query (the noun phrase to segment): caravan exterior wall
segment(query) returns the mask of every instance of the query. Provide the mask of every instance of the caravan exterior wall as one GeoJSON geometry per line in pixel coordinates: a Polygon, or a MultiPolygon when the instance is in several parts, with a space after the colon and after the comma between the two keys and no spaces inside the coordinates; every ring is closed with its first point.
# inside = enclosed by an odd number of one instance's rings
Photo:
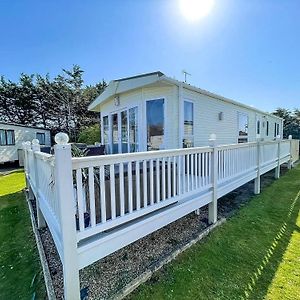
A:
{"type": "MultiPolygon", "coordinates": [[[[164,99],[164,135],[163,142],[160,149],[174,149],[183,147],[183,139],[185,138],[184,127],[184,102],[186,101],[193,104],[193,131],[190,137],[192,141],[191,146],[207,146],[209,137],[212,133],[218,135],[218,144],[233,144],[243,140],[249,142],[260,140],[265,141],[274,140],[278,134],[282,137],[282,119],[276,117],[245,106],[223,100],[216,97],[212,97],[190,89],[170,84],[162,84],[149,87],[145,87],[119,94],[117,106],[112,98],[101,105],[101,120],[107,116],[108,118],[108,128],[112,129],[112,115],[120,111],[133,107],[137,107],[138,111],[138,151],[147,151],[147,120],[146,109],[147,101],[158,99],[164,99]],[[247,120],[247,136],[240,136],[239,119],[247,120]]],[[[112,145],[112,139],[121,139],[121,135],[115,138],[110,131],[106,137],[108,144],[112,145]]],[[[101,126],[102,130],[102,137],[104,136],[103,129],[106,126],[101,126]]],[[[106,142],[102,139],[102,143],[106,142]]]]}
{"type": "Polygon", "coordinates": [[[36,138],[40,140],[40,145],[51,146],[51,142],[50,131],[43,129],[31,127],[27,127],[20,125],[13,125],[0,123],[0,163],[4,163],[8,162],[19,161],[19,159],[22,166],[22,143],[27,141],[31,141],[36,138]]]}

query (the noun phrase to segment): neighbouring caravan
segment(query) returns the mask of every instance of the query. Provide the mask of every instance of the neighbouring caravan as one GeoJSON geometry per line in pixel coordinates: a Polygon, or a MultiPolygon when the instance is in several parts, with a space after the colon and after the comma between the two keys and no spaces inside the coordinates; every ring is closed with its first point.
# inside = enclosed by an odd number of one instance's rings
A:
{"type": "Polygon", "coordinates": [[[123,153],[152,150],[169,149],[198,146],[207,146],[210,134],[216,134],[218,144],[230,144],[250,142],[259,140],[263,141],[272,140],[282,136],[283,124],[283,119],[271,114],[212,93],[207,91],[173,79],[160,72],[155,72],[111,81],[103,93],[99,96],[89,105],[89,109],[101,113],[101,141],[106,147],[106,153],[123,153]]]}
{"type": "Polygon", "coordinates": [[[22,143],[27,141],[31,141],[34,139],[38,139],[41,146],[51,146],[51,140],[50,131],[42,128],[26,126],[17,124],[7,123],[0,122],[0,164],[4,163],[9,162],[19,161],[20,166],[23,166],[23,156],[22,143]]]}

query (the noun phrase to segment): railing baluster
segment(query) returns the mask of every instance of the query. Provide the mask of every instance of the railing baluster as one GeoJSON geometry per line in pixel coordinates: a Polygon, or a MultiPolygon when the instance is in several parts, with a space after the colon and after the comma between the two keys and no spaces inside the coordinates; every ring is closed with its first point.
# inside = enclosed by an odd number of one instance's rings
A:
{"type": "Polygon", "coordinates": [[[81,169],[77,169],[76,172],[76,181],[77,195],[78,211],[79,223],[79,227],[80,231],[83,231],[84,229],[84,212],[83,195],[83,191],[82,186],[83,188],[82,177],[82,171],[81,169]]]}
{"type": "Polygon", "coordinates": [[[170,155],[167,159],[168,163],[167,170],[167,176],[168,188],[167,186],[168,194],[168,198],[171,198],[171,160],[170,155]]]}
{"type": "Polygon", "coordinates": [[[185,161],[186,163],[186,155],[183,155],[182,158],[182,184],[183,186],[182,191],[183,195],[186,191],[186,166],[185,161]]]}
{"type": "Polygon", "coordinates": [[[206,161],[205,159],[206,163],[206,167],[205,165],[206,173],[206,185],[210,183],[209,178],[209,163],[208,165],[209,159],[209,153],[205,153],[206,155],[206,161]]]}
{"type": "Polygon", "coordinates": [[[132,184],[132,163],[130,162],[128,162],[128,169],[127,167],[128,171],[128,201],[129,209],[129,213],[132,213],[133,209],[133,201],[132,184]]]}
{"type": "Polygon", "coordinates": [[[147,171],[147,162],[145,159],[143,162],[143,194],[144,208],[147,207],[148,194],[146,193],[148,193],[147,184],[147,176],[148,178],[147,171]]]}
{"type": "Polygon", "coordinates": [[[187,154],[187,192],[191,191],[190,190],[190,156],[191,155],[187,154]]]}
{"type": "Polygon", "coordinates": [[[115,188],[115,175],[114,164],[111,164],[110,167],[110,189],[111,195],[110,193],[111,207],[111,218],[112,220],[116,218],[116,205],[115,188]]]}
{"type": "Polygon", "coordinates": [[[181,156],[177,156],[177,172],[178,176],[177,174],[178,178],[178,194],[179,196],[182,192],[182,187],[181,182],[182,174],[181,176],[182,170],[181,172],[182,162],[182,156],[180,155],[181,156]]]}
{"type": "Polygon", "coordinates": [[[158,157],[156,160],[156,203],[159,203],[160,201],[160,160],[158,157]]]}
{"type": "Polygon", "coordinates": [[[136,161],[136,209],[139,210],[140,210],[141,205],[140,198],[140,162],[138,161],[136,161]]]}
{"type": "Polygon", "coordinates": [[[194,169],[194,162],[195,156],[193,153],[191,156],[191,190],[194,190],[195,189],[194,184],[194,172],[195,174],[194,169]]]}
{"type": "Polygon", "coordinates": [[[198,172],[198,180],[197,178],[198,184],[198,189],[201,188],[201,153],[198,153],[197,157],[198,163],[198,168],[197,166],[198,172]]]}
{"type": "Polygon", "coordinates": [[[204,182],[205,177],[204,170],[205,164],[204,157],[205,153],[201,153],[201,186],[203,187],[205,184],[205,180],[204,182]]]}
{"type": "Polygon", "coordinates": [[[162,158],[162,200],[165,200],[166,198],[166,178],[165,169],[166,165],[165,162],[166,164],[165,158],[162,158]]]}
{"type": "Polygon", "coordinates": [[[95,194],[94,177],[94,169],[93,167],[89,167],[88,170],[89,188],[90,207],[90,215],[91,225],[93,228],[96,224],[96,220],[95,205],[95,194]]]}
{"type": "Polygon", "coordinates": [[[125,212],[125,205],[124,188],[124,164],[122,163],[120,163],[119,168],[119,178],[120,196],[120,216],[124,216],[125,212]]]}
{"type": "Polygon", "coordinates": [[[105,169],[104,165],[101,165],[100,168],[100,180],[101,192],[100,201],[101,219],[101,223],[105,223],[106,221],[106,200],[105,183],[105,169]]]}
{"type": "Polygon", "coordinates": [[[177,196],[176,195],[176,156],[173,156],[173,165],[174,163],[173,172],[173,197],[177,196]]]}
{"type": "Polygon", "coordinates": [[[153,205],[154,203],[154,189],[153,184],[154,186],[153,173],[153,159],[150,159],[150,205],[153,205]]]}

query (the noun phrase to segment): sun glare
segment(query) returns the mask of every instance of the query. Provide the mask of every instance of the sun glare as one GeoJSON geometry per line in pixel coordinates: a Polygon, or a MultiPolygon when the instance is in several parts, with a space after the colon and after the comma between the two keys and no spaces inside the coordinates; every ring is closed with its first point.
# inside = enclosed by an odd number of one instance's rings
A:
{"type": "Polygon", "coordinates": [[[214,5],[214,0],[179,0],[180,9],[185,18],[186,18],[190,21],[195,21],[209,14],[212,9],[214,5]]]}

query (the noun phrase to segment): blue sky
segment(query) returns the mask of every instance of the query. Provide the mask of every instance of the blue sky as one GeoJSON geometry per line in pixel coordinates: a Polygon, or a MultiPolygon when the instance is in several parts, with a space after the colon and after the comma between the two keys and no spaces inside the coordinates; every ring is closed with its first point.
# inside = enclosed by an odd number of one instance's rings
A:
{"type": "Polygon", "coordinates": [[[17,80],[20,72],[56,75],[64,68],[69,68],[78,63],[85,71],[85,83],[90,84],[103,79],[108,80],[159,70],[172,77],[183,81],[182,68],[187,70],[193,75],[187,80],[191,84],[267,111],[271,111],[280,106],[288,108],[300,107],[300,0],[215,0],[214,8],[209,15],[196,22],[189,22],[181,13],[177,0],[112,0],[108,1],[94,0],[71,1],[55,0],[0,0],[0,23],[1,33],[0,56],[0,74],[11,80],[17,80]]]}

